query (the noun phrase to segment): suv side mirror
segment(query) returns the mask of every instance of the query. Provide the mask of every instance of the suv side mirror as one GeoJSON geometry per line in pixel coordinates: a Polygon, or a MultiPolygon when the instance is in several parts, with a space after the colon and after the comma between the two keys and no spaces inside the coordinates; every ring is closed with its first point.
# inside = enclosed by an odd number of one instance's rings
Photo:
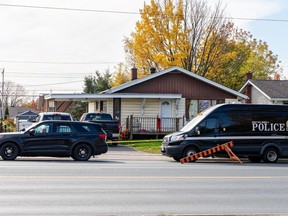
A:
{"type": "Polygon", "coordinates": [[[201,134],[199,128],[200,127],[196,127],[195,129],[195,133],[198,135],[200,135],[201,134]]]}
{"type": "Polygon", "coordinates": [[[35,129],[33,128],[32,130],[31,128],[28,132],[30,135],[34,135],[35,133],[35,129]]]}

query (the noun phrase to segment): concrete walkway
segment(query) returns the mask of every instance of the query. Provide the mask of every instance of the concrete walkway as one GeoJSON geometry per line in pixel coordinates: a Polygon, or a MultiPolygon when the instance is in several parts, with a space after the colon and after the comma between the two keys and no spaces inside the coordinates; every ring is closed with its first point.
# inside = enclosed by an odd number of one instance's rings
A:
{"type": "Polygon", "coordinates": [[[140,151],[135,150],[127,146],[121,145],[113,146],[109,145],[109,148],[107,153],[97,156],[100,159],[105,159],[114,160],[112,159],[121,160],[166,160],[171,160],[171,158],[169,158],[160,154],[160,148],[159,150],[159,154],[153,154],[147,153],[140,151]]]}

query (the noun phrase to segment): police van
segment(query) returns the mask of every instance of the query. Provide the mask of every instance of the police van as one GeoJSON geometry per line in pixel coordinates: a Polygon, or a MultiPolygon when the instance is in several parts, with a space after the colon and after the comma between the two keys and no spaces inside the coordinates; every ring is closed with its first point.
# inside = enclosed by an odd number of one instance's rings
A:
{"type": "MultiPolygon", "coordinates": [[[[269,163],[275,162],[280,158],[288,157],[288,105],[271,105],[249,104],[219,104],[209,108],[194,118],[178,132],[167,135],[163,138],[161,150],[162,154],[173,158],[177,161],[185,157],[230,141],[233,141],[232,151],[239,157],[246,157],[252,162],[258,162],[262,161],[269,163]]],[[[227,156],[226,152],[218,152],[215,156],[227,156]]]]}

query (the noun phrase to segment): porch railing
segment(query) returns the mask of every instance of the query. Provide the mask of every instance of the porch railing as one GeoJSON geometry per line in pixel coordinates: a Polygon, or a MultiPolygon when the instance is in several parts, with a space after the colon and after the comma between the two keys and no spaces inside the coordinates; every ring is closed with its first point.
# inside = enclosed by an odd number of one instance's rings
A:
{"type": "Polygon", "coordinates": [[[159,134],[164,134],[173,132],[178,131],[184,126],[184,118],[169,118],[149,117],[136,117],[132,115],[131,115],[127,117],[126,122],[126,128],[132,133],[159,134]]]}

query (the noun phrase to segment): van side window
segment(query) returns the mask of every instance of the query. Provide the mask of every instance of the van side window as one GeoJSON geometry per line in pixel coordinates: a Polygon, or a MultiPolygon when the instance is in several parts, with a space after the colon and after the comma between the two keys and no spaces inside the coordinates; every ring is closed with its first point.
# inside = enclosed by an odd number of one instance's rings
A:
{"type": "Polygon", "coordinates": [[[213,136],[217,128],[217,119],[215,118],[210,118],[208,119],[207,119],[202,122],[198,125],[198,129],[200,133],[200,135],[206,135],[213,134],[213,136]]]}
{"type": "Polygon", "coordinates": [[[231,132],[235,133],[240,132],[247,132],[247,133],[251,131],[251,114],[247,112],[247,113],[236,112],[226,113],[221,115],[220,117],[220,121],[221,131],[225,133],[226,132],[231,132]]]}

